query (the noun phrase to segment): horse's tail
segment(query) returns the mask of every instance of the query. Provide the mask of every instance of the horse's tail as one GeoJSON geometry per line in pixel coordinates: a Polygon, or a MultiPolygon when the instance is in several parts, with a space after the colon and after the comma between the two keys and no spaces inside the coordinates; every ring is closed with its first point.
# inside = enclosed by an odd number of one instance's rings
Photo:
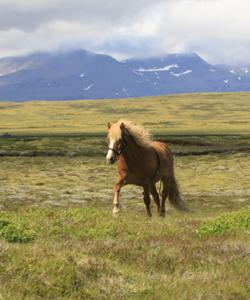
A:
{"type": "Polygon", "coordinates": [[[187,205],[186,204],[183,200],[180,194],[180,193],[177,181],[176,180],[174,174],[173,174],[167,184],[168,198],[171,205],[178,210],[183,211],[188,211],[187,205]]]}

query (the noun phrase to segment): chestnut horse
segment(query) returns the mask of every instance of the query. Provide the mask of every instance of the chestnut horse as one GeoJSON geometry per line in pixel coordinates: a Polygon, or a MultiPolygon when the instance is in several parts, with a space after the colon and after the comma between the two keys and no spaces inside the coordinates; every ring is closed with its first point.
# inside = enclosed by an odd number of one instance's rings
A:
{"type": "Polygon", "coordinates": [[[158,212],[160,216],[165,216],[165,202],[167,198],[176,209],[183,210],[187,210],[185,204],[181,198],[176,180],[174,174],[173,156],[170,150],[166,144],[162,142],[152,140],[149,132],[142,127],[127,120],[120,120],[116,123],[112,123],[108,122],[108,150],[106,158],[108,163],[114,164],[118,160],[118,180],[114,188],[113,213],[118,213],[120,209],[119,198],[121,187],[128,184],[132,184],[143,187],[143,197],[148,216],[151,216],[150,203],[150,194],[152,195],[157,207],[158,212]],[[161,196],[161,203],[160,198],[156,188],[156,182],[161,181],[163,186],[161,196]]]}

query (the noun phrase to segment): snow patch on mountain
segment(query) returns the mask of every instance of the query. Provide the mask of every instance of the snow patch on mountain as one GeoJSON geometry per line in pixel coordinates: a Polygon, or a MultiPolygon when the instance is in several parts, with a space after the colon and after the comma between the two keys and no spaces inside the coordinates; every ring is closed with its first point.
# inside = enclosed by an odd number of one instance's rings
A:
{"type": "Polygon", "coordinates": [[[178,77],[181,76],[186,75],[192,72],[192,70],[188,70],[181,73],[176,73],[178,74],[171,72],[170,72],[172,76],[178,77]]]}
{"type": "Polygon", "coordinates": [[[133,70],[133,73],[139,76],[144,76],[142,73],[138,72],[135,70],[133,70]]]}
{"type": "Polygon", "coordinates": [[[85,92],[86,91],[90,90],[93,86],[93,84],[90,85],[84,88],[85,92]]]}
{"type": "Polygon", "coordinates": [[[243,71],[244,71],[245,74],[248,74],[249,72],[248,68],[244,67],[240,69],[243,71]]]}
{"type": "Polygon", "coordinates": [[[170,64],[172,65],[168,65],[163,67],[158,68],[156,67],[145,69],[141,67],[137,69],[133,70],[135,71],[140,72],[161,72],[168,71],[173,68],[178,68],[180,67],[176,64],[170,64]]]}

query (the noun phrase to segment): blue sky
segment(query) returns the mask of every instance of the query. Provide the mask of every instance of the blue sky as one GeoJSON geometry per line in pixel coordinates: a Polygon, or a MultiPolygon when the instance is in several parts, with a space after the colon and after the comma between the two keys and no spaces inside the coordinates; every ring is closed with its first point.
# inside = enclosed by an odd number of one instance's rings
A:
{"type": "Polygon", "coordinates": [[[212,63],[225,63],[234,64],[240,62],[250,63],[250,0],[135,0],[131,1],[117,0],[12,0],[0,0],[0,57],[26,54],[36,51],[68,50],[72,49],[83,48],[88,50],[110,54],[119,59],[123,59],[127,57],[157,55],[180,52],[196,52],[212,63]]]}

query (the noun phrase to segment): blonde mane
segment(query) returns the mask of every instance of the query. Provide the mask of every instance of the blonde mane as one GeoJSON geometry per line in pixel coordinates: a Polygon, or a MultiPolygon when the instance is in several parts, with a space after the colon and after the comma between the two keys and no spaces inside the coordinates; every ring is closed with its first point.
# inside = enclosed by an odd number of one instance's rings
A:
{"type": "Polygon", "coordinates": [[[134,139],[136,143],[140,146],[147,147],[147,148],[151,146],[152,140],[152,136],[150,132],[142,126],[137,124],[134,124],[132,121],[124,119],[120,119],[117,123],[118,126],[120,126],[122,122],[125,126],[125,127],[129,133],[134,139]]]}

